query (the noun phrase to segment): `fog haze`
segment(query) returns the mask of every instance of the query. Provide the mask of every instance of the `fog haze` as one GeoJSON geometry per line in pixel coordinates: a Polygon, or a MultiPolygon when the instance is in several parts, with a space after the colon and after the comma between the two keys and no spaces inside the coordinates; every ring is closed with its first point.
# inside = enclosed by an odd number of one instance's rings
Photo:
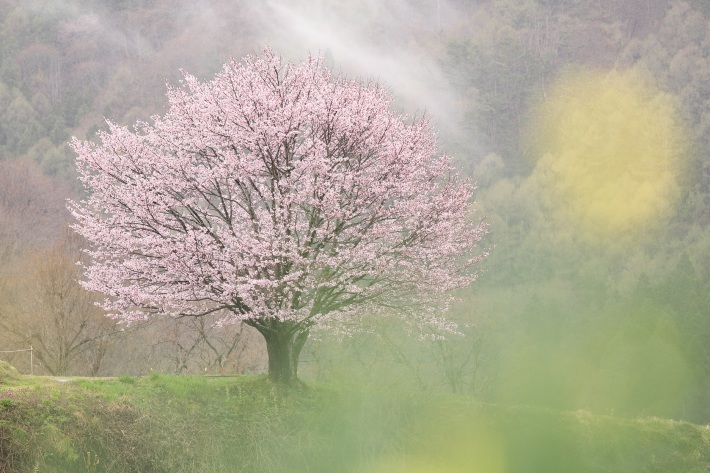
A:
{"type": "MultiPolygon", "coordinates": [[[[451,392],[489,402],[532,405],[625,416],[654,415],[706,423],[710,421],[710,236],[707,231],[710,218],[710,28],[707,2],[674,0],[587,1],[437,0],[346,1],[132,0],[105,2],[90,0],[0,0],[0,287],[2,291],[0,347],[40,346],[39,337],[62,338],[48,328],[42,335],[27,328],[50,324],[52,301],[36,293],[47,251],[74,259],[77,242],[59,229],[71,222],[61,203],[83,193],[67,143],[72,136],[95,141],[107,118],[126,126],[164,112],[166,84],[178,85],[184,71],[208,81],[228,59],[260,54],[267,46],[294,63],[319,54],[327,66],[353,79],[379,81],[393,93],[395,109],[410,117],[426,114],[439,134],[441,152],[452,155],[461,173],[478,181],[475,217],[490,222],[485,270],[449,315],[464,327],[464,335],[433,343],[430,338],[404,335],[403,327],[374,320],[364,333],[347,341],[323,338],[305,347],[303,376],[310,380],[332,380],[341,373],[434,392],[451,392]]],[[[62,366],[65,373],[94,375],[143,374],[154,368],[172,372],[261,372],[266,368],[262,345],[241,328],[162,321],[124,333],[108,346],[101,344],[111,332],[98,308],[92,313],[93,347],[62,366]],[[206,344],[218,339],[220,358],[206,344]],[[199,349],[185,353],[188,339],[199,349]]],[[[42,372],[59,373],[48,352],[42,372]]],[[[81,307],[92,307],[91,295],[81,294],[81,307]]],[[[27,370],[27,360],[10,360],[21,370],[27,370]]]]}

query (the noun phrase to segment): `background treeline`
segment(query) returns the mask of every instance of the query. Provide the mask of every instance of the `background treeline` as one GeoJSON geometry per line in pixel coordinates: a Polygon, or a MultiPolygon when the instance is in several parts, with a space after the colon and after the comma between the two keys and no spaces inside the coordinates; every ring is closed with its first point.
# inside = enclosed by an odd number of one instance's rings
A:
{"type": "MultiPolygon", "coordinates": [[[[657,415],[710,423],[710,238],[708,234],[710,115],[710,9],[706,1],[634,0],[567,1],[531,0],[449,1],[404,0],[387,2],[316,2],[321,15],[346,31],[365,32],[368,51],[385,57],[401,50],[422,61],[422,76],[438,71],[430,93],[454,98],[445,116],[431,110],[445,150],[455,156],[464,172],[477,176],[479,215],[487,218],[492,230],[486,245],[493,247],[484,272],[453,311],[466,336],[437,341],[405,334],[400,326],[373,321],[375,329],[342,342],[323,334],[306,349],[303,376],[324,379],[387,372],[389,382],[473,395],[485,401],[532,404],[621,415],[657,415]],[[636,72],[677,103],[684,136],[680,190],[672,209],[642,233],[611,238],[580,238],[576,229],[553,218],[557,202],[544,192],[546,183],[535,169],[535,145],[531,135],[535,105],[545,102],[561,75],[580,70],[636,72]]],[[[140,374],[151,370],[229,372],[258,371],[264,368],[263,350],[254,334],[239,326],[215,328],[210,320],[155,321],[123,327],[104,317],[77,283],[81,243],[66,227],[71,218],[64,207],[65,198],[81,198],[67,141],[72,136],[93,139],[105,116],[127,125],[163,111],[165,83],[177,83],[181,67],[200,77],[210,77],[228,57],[241,57],[271,43],[278,51],[281,40],[268,16],[279,8],[278,1],[261,6],[239,0],[24,1],[0,0],[0,350],[35,347],[39,372],[55,374],[140,374]]],[[[356,75],[374,75],[350,69],[334,44],[322,51],[327,61],[356,75]]],[[[403,109],[421,106],[394,81],[388,82],[403,109]]],[[[25,354],[7,358],[23,371],[29,371],[25,354]]],[[[293,49],[301,38],[292,36],[293,49]]]]}

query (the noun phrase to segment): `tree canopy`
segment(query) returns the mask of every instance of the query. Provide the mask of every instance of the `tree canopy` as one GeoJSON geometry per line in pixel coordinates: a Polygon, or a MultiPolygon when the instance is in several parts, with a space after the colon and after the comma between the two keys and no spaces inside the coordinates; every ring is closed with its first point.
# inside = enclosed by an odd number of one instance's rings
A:
{"type": "Polygon", "coordinates": [[[485,232],[485,223],[473,221],[469,214],[472,186],[467,180],[458,178],[447,156],[436,156],[436,138],[425,118],[408,121],[390,109],[391,100],[386,90],[376,82],[363,83],[335,75],[313,57],[298,65],[288,64],[268,49],[262,57],[248,57],[241,63],[230,61],[214,79],[204,83],[187,74],[181,86],[168,88],[169,110],[152,124],[138,123],[134,132],[109,122],[109,131],[99,133],[102,144],[73,140],[79,172],[90,197],[71,206],[79,222],[75,228],[93,244],[85,287],[109,295],[102,305],[118,317],[134,321],[160,312],[174,316],[199,316],[223,311],[223,323],[243,321],[264,335],[269,349],[270,373],[274,379],[295,379],[298,353],[312,326],[348,331],[346,320],[360,313],[404,313],[419,325],[430,325],[439,331],[453,328],[440,314],[441,306],[451,298],[450,291],[468,285],[477,275],[471,268],[486,255],[474,248],[485,232]]]}

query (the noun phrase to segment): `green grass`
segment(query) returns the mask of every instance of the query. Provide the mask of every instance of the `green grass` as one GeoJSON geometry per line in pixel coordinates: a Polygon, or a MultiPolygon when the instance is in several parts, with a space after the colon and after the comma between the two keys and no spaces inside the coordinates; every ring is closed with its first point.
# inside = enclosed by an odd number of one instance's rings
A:
{"type": "Polygon", "coordinates": [[[0,387],[0,472],[264,472],[393,473],[534,472],[555,473],[650,472],[697,473],[710,471],[710,427],[662,419],[621,419],[584,412],[565,412],[522,406],[500,406],[477,403],[461,397],[385,393],[346,384],[312,385],[289,389],[272,385],[265,377],[247,376],[228,378],[181,377],[156,374],[141,378],[95,379],[77,378],[65,383],[42,377],[15,379],[12,386],[0,387]]]}

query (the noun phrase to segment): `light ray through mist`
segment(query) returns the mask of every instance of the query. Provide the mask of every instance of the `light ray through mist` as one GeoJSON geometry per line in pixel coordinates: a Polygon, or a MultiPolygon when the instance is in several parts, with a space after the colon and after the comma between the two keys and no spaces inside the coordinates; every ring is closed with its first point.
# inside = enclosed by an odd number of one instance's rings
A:
{"type": "Polygon", "coordinates": [[[393,91],[400,107],[407,113],[420,113],[424,111],[432,118],[435,128],[446,131],[447,135],[460,137],[461,132],[457,131],[459,120],[456,96],[438,61],[440,45],[437,35],[436,3],[432,2],[429,14],[424,10],[415,10],[413,6],[392,2],[384,4],[376,2],[364,2],[359,8],[343,6],[338,8],[331,2],[293,2],[269,1],[259,21],[264,27],[265,42],[294,60],[301,59],[307,53],[324,55],[337,70],[341,70],[354,77],[375,79],[382,82],[393,91]],[[413,37],[410,21],[427,21],[431,23],[427,37],[413,37]]]}

